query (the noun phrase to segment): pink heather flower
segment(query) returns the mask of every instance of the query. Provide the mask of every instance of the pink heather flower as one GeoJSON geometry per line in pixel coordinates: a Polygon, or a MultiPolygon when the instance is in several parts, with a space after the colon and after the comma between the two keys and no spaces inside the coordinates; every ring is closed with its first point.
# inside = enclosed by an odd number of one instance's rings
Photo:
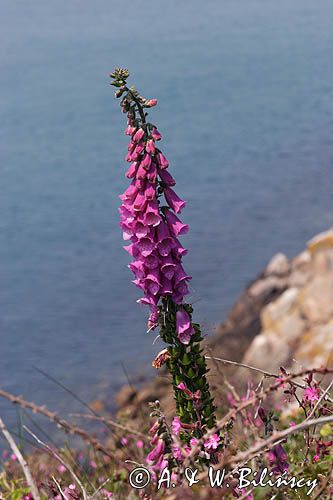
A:
{"type": "Polygon", "coordinates": [[[159,141],[161,138],[162,137],[160,133],[156,127],[154,127],[151,133],[152,138],[156,141],[159,141]]]}
{"type": "Polygon", "coordinates": [[[175,459],[179,461],[183,461],[184,457],[183,453],[182,453],[181,449],[176,446],[173,445],[172,448],[173,455],[175,459]]]}
{"type": "Polygon", "coordinates": [[[303,396],[303,400],[305,403],[308,402],[311,404],[315,403],[314,402],[319,400],[320,394],[320,389],[317,387],[307,387],[304,392],[303,396]]]}
{"type": "Polygon", "coordinates": [[[291,421],[289,425],[291,426],[289,427],[294,427],[296,425],[294,421],[291,421]]]}
{"type": "Polygon", "coordinates": [[[197,447],[197,445],[199,441],[197,438],[191,438],[190,443],[190,445],[193,449],[196,445],[197,447]]]}
{"type": "Polygon", "coordinates": [[[173,418],[171,427],[172,429],[173,434],[178,435],[182,427],[180,420],[178,416],[177,416],[173,418]]]}
{"type": "Polygon", "coordinates": [[[188,233],[189,227],[187,224],[183,224],[174,213],[169,210],[165,210],[165,216],[171,233],[176,237],[180,235],[188,233]]]}
{"type": "Polygon", "coordinates": [[[10,459],[13,461],[16,461],[17,459],[16,455],[13,453],[10,455],[10,459]]]}
{"type": "Polygon", "coordinates": [[[162,457],[164,456],[161,455],[156,463],[152,468],[155,472],[161,471],[167,467],[168,467],[169,464],[167,460],[162,457]]]}
{"type": "Polygon", "coordinates": [[[176,327],[178,339],[184,344],[188,344],[192,335],[195,333],[193,328],[191,324],[190,318],[188,314],[185,310],[186,309],[181,309],[176,312],[176,327]]]}
{"type": "Polygon", "coordinates": [[[149,139],[146,144],[146,149],[147,153],[151,153],[151,154],[155,153],[155,145],[154,140],[150,139],[149,139]]]}
{"type": "Polygon", "coordinates": [[[289,467],[288,456],[281,444],[276,444],[267,454],[268,461],[273,473],[276,475],[288,471],[289,467]]]}
{"type": "Polygon", "coordinates": [[[185,382],[182,382],[178,384],[177,387],[179,390],[185,391],[187,389],[184,383],[185,382]]]}
{"type": "Polygon", "coordinates": [[[136,447],[139,449],[142,449],[144,446],[144,442],[142,440],[138,440],[136,443],[136,447]]]}
{"type": "Polygon", "coordinates": [[[313,458],[314,463],[315,462],[317,462],[321,459],[320,458],[318,454],[315,454],[313,458]]]}
{"type": "Polygon", "coordinates": [[[157,155],[157,161],[159,165],[160,169],[166,169],[169,165],[169,163],[165,156],[159,151],[157,155]]]}
{"type": "Polygon", "coordinates": [[[220,443],[220,437],[216,433],[212,435],[204,442],[204,447],[208,450],[213,450],[217,449],[220,443]]]}
{"type": "Polygon", "coordinates": [[[122,437],[120,440],[120,442],[122,446],[126,446],[128,443],[128,439],[126,437],[122,437]]]}
{"type": "Polygon", "coordinates": [[[180,199],[176,193],[169,187],[165,189],[164,188],[164,192],[165,198],[168,204],[173,211],[177,213],[180,213],[183,208],[185,207],[186,203],[185,201],[180,199]]]}
{"type": "Polygon", "coordinates": [[[144,130],[141,128],[139,128],[135,133],[133,136],[133,141],[138,143],[144,136],[144,130]]]}

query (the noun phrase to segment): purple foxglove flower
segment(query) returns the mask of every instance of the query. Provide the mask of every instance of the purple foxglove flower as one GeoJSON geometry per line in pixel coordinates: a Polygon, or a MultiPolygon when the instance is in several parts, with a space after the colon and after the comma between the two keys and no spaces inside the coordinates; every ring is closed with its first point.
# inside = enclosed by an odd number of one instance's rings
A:
{"type": "Polygon", "coordinates": [[[189,294],[188,286],[186,282],[187,281],[181,281],[180,283],[176,284],[175,288],[175,292],[176,294],[181,296],[184,297],[184,296],[189,294]]]}
{"type": "Polygon", "coordinates": [[[132,160],[132,153],[130,152],[128,152],[125,157],[125,159],[127,162],[131,162],[132,160]]]}
{"type": "Polygon", "coordinates": [[[132,226],[132,233],[136,235],[139,239],[144,237],[148,235],[149,229],[142,221],[138,220],[134,222],[132,226]]]}
{"type": "Polygon", "coordinates": [[[166,278],[164,275],[162,278],[162,282],[160,291],[160,295],[164,296],[168,295],[172,295],[173,291],[173,288],[171,280],[166,278]]]}
{"type": "Polygon", "coordinates": [[[147,153],[151,153],[151,154],[155,153],[155,144],[153,140],[149,139],[146,144],[146,149],[147,153]]]}
{"type": "Polygon", "coordinates": [[[141,179],[142,180],[146,179],[147,175],[147,171],[142,164],[141,162],[137,170],[136,177],[137,179],[141,179]]]}
{"type": "Polygon", "coordinates": [[[180,213],[183,208],[185,207],[186,203],[185,201],[180,199],[176,193],[170,188],[165,188],[164,191],[165,198],[167,202],[173,211],[177,213],[180,213]]]}
{"type": "Polygon", "coordinates": [[[147,183],[146,180],[138,179],[136,179],[135,182],[135,184],[139,191],[144,191],[146,188],[147,183]]]}
{"type": "Polygon", "coordinates": [[[180,243],[179,240],[176,239],[175,242],[175,246],[173,250],[174,255],[178,258],[181,259],[181,257],[187,254],[188,252],[188,250],[183,247],[180,243]]]}
{"type": "MultiPolygon", "coordinates": [[[[158,308],[156,307],[151,307],[151,311],[148,320],[148,329],[155,328],[158,324],[160,312],[158,308]]],[[[159,355],[168,353],[170,358],[170,355],[167,349],[165,349],[159,353],[159,355]]]]}
{"type": "Polygon", "coordinates": [[[119,210],[121,216],[121,220],[127,223],[133,222],[134,218],[134,217],[131,211],[126,206],[122,205],[121,205],[118,210],[119,210]]]}
{"type": "Polygon", "coordinates": [[[137,248],[144,258],[145,257],[146,257],[152,253],[155,248],[155,244],[153,240],[148,235],[142,238],[141,238],[137,244],[137,248]]]}
{"type": "Polygon", "coordinates": [[[174,445],[172,445],[173,457],[178,461],[183,461],[184,457],[183,453],[182,453],[181,449],[174,445]]]}
{"type": "Polygon", "coordinates": [[[148,172],[147,177],[148,181],[152,183],[155,183],[157,176],[157,170],[156,166],[154,162],[152,162],[148,172]]]}
{"type": "Polygon", "coordinates": [[[131,225],[129,225],[123,222],[120,222],[119,225],[123,231],[123,239],[126,240],[130,240],[133,235],[133,231],[132,230],[131,225]]]}
{"type": "Polygon", "coordinates": [[[145,271],[144,262],[139,260],[129,264],[128,266],[135,276],[139,279],[141,279],[145,277],[145,271]]]}
{"type": "Polygon", "coordinates": [[[146,256],[144,261],[145,265],[148,269],[155,269],[159,267],[159,258],[154,251],[152,253],[146,256]]]}
{"type": "Polygon", "coordinates": [[[158,306],[157,305],[159,298],[160,297],[156,296],[146,293],[145,297],[143,297],[137,300],[136,302],[143,305],[156,306],[158,306]]]}
{"type": "Polygon", "coordinates": [[[161,258],[161,269],[162,273],[167,279],[171,280],[174,274],[175,269],[177,264],[174,261],[171,254],[161,258]]]}
{"type": "Polygon", "coordinates": [[[134,201],[133,205],[133,209],[136,211],[144,211],[145,208],[147,203],[145,198],[145,194],[144,191],[139,191],[134,201]]]}
{"type": "Polygon", "coordinates": [[[148,454],[147,458],[147,462],[149,463],[151,462],[152,463],[156,461],[163,455],[165,447],[164,441],[161,439],[159,439],[157,444],[155,448],[148,454]]]}
{"type": "Polygon", "coordinates": [[[130,179],[135,177],[138,169],[138,164],[137,162],[133,162],[128,169],[125,175],[126,175],[126,177],[130,179]]]}
{"type": "Polygon", "coordinates": [[[143,129],[141,128],[139,128],[135,133],[133,136],[132,140],[138,143],[144,136],[145,133],[143,129]]]}
{"type": "Polygon", "coordinates": [[[175,243],[173,238],[170,235],[170,233],[167,225],[165,222],[161,221],[159,225],[157,227],[157,245],[160,255],[165,256],[167,256],[170,252],[174,246],[175,243]]]}
{"type": "Polygon", "coordinates": [[[138,249],[136,244],[133,243],[129,245],[123,247],[125,251],[126,251],[134,258],[135,258],[139,257],[140,253],[140,252],[138,249]]]}
{"type": "Polygon", "coordinates": [[[149,291],[152,295],[156,295],[158,293],[161,286],[159,271],[156,269],[150,269],[148,274],[147,275],[144,280],[145,289],[149,290],[149,291]]]}
{"type": "Polygon", "coordinates": [[[138,192],[138,189],[135,184],[135,181],[132,181],[128,188],[127,188],[123,194],[118,197],[123,201],[126,200],[131,200],[135,198],[138,192]]]}
{"type": "Polygon", "coordinates": [[[166,169],[169,165],[169,163],[165,156],[159,151],[157,155],[157,161],[160,167],[160,169],[166,169]]]}
{"type": "Polygon", "coordinates": [[[166,210],[165,213],[166,220],[168,224],[171,234],[172,234],[177,237],[180,235],[188,233],[189,227],[187,224],[183,224],[178,218],[177,216],[173,214],[170,210],[166,210]]]}
{"type": "Polygon", "coordinates": [[[156,185],[149,183],[145,191],[145,197],[147,201],[151,201],[155,200],[156,196],[156,185]]]}
{"type": "Polygon", "coordinates": [[[158,174],[163,183],[167,186],[172,186],[176,185],[176,181],[168,171],[164,169],[164,170],[159,169],[158,174]]]}
{"type": "Polygon", "coordinates": [[[156,472],[162,471],[169,466],[169,465],[168,461],[161,456],[158,460],[155,465],[152,466],[152,469],[156,472]]]}
{"type": "Polygon", "coordinates": [[[156,141],[159,141],[161,138],[162,137],[160,133],[156,127],[154,127],[151,133],[152,138],[156,141]]]}
{"type": "Polygon", "coordinates": [[[129,152],[133,152],[136,147],[136,143],[132,141],[131,140],[127,147],[127,149],[129,152]]]}
{"type": "Polygon", "coordinates": [[[178,287],[179,283],[185,280],[191,280],[192,278],[191,276],[187,275],[183,268],[181,264],[178,263],[178,264],[175,270],[174,277],[175,283],[178,287]]]}
{"type": "Polygon", "coordinates": [[[146,224],[150,226],[156,226],[160,223],[161,219],[161,217],[159,214],[159,208],[158,204],[156,200],[152,200],[148,201],[147,206],[145,212],[145,217],[144,219],[146,224]]]}
{"type": "Polygon", "coordinates": [[[136,146],[134,151],[135,151],[136,154],[139,155],[144,151],[145,147],[145,145],[143,141],[140,141],[136,146]]]}
{"type": "Polygon", "coordinates": [[[188,344],[192,335],[194,334],[194,329],[191,324],[190,318],[188,314],[185,310],[186,309],[181,309],[177,311],[176,316],[176,326],[178,339],[184,344],[188,344]]]}
{"type": "Polygon", "coordinates": [[[141,165],[147,170],[149,169],[152,162],[152,160],[150,154],[146,153],[145,153],[142,160],[141,165]]]}
{"type": "Polygon", "coordinates": [[[136,132],[136,128],[134,127],[130,124],[128,124],[127,128],[125,130],[125,134],[128,135],[132,135],[136,132]]]}
{"type": "Polygon", "coordinates": [[[145,288],[145,284],[143,280],[137,278],[133,280],[132,279],[132,283],[139,288],[144,290],[145,288]]]}

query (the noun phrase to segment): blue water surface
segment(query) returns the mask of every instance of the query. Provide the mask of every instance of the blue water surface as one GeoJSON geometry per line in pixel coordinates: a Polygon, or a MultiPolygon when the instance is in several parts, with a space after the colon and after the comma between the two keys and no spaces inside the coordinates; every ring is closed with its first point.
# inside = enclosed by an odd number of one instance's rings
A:
{"type": "MultiPolygon", "coordinates": [[[[197,317],[207,335],[222,320],[240,290],[259,272],[273,254],[280,250],[291,256],[300,251],[311,236],[332,224],[333,166],[333,76],[332,65],[333,37],[333,4],[331,0],[205,0],[166,0],[121,2],[112,0],[82,1],[2,0],[0,8],[0,130],[1,152],[0,241],[0,387],[66,413],[78,408],[74,400],[34,369],[41,368],[88,401],[101,396],[141,371],[147,372],[152,355],[161,348],[145,332],[147,311],[135,303],[140,294],[132,284],[118,222],[118,196],[129,182],[124,178],[126,139],[123,133],[125,122],[108,82],[108,74],[115,65],[129,67],[136,86],[148,97],[156,97],[160,104],[150,112],[163,135],[162,147],[178,185],[178,193],[189,202],[181,218],[192,228],[182,242],[191,249],[183,264],[192,276],[192,295],[197,317]]],[[[1,416],[14,419],[14,410],[0,400],[1,416]]]]}

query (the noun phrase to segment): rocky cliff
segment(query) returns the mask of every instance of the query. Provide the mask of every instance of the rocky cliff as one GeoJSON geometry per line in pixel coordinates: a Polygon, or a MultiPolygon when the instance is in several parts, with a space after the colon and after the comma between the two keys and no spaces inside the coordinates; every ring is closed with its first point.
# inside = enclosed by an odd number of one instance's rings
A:
{"type": "MultiPolygon", "coordinates": [[[[215,356],[248,364],[261,369],[278,372],[280,366],[297,370],[314,366],[333,365],[333,228],[313,238],[302,253],[290,260],[282,253],[275,255],[260,275],[243,292],[237,300],[226,320],[218,329],[216,335],[209,339],[207,350],[215,356]]],[[[116,398],[122,412],[133,418],[145,408],[148,401],[159,399],[168,414],[173,412],[171,389],[167,374],[162,370],[157,377],[138,390],[131,387],[123,387],[116,398]]],[[[244,370],[233,372],[226,368],[228,374],[241,381],[244,370]]]]}

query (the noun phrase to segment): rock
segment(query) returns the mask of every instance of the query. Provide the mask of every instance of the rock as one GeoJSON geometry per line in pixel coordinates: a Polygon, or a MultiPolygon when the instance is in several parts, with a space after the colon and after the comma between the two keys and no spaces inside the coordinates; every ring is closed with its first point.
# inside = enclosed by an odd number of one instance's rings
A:
{"type": "Polygon", "coordinates": [[[318,251],[318,249],[325,249],[331,247],[332,249],[333,245],[333,228],[332,228],[327,231],[323,232],[319,234],[313,238],[308,242],[308,248],[311,253],[318,251]]]}
{"type": "Polygon", "coordinates": [[[265,301],[269,297],[273,294],[271,293],[281,292],[285,289],[287,285],[287,281],[278,277],[274,276],[269,276],[264,279],[260,279],[253,284],[249,289],[248,292],[251,297],[257,300],[265,301]]]}
{"type": "Polygon", "coordinates": [[[300,362],[302,366],[305,366],[310,368],[324,366],[328,365],[333,366],[333,319],[326,324],[315,326],[306,330],[300,339],[299,346],[295,353],[295,359],[300,362]]]}
{"type": "Polygon", "coordinates": [[[282,253],[277,253],[271,260],[267,266],[265,272],[266,275],[275,275],[282,276],[288,274],[290,267],[290,265],[287,257],[282,253]]]}
{"type": "Polygon", "coordinates": [[[129,385],[124,385],[118,392],[116,395],[116,402],[119,407],[123,407],[126,406],[132,402],[135,397],[137,393],[136,389],[133,387],[129,385]]]}

